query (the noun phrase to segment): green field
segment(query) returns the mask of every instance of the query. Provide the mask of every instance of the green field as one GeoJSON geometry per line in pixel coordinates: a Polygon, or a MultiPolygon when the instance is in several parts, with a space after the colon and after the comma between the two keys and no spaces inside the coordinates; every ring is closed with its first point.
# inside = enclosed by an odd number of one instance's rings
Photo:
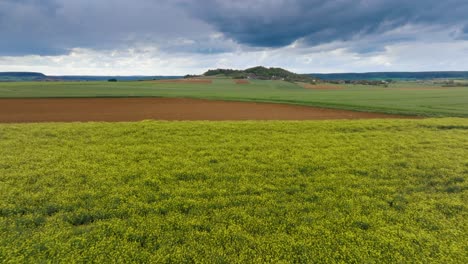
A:
{"type": "MultiPolygon", "coordinates": [[[[18,263],[76,262],[223,263],[270,262],[325,263],[468,263],[468,257],[468,180],[468,119],[445,118],[420,120],[311,121],[303,122],[175,122],[19,124],[0,125],[0,262],[18,263]]],[[[94,95],[109,95],[105,84],[60,84],[56,87],[68,87],[69,93],[79,97],[101,86],[102,92],[94,95]]],[[[177,96],[177,91],[142,85],[138,92],[161,93],[177,96]]],[[[257,88],[276,91],[300,89],[285,84],[279,88],[257,88]]],[[[129,93],[129,84],[118,84],[121,94],[129,93]]],[[[18,85],[17,96],[25,89],[18,85]]],[[[233,93],[230,87],[225,94],[233,93]]],[[[45,95],[38,91],[35,96],[45,95]]]]}
{"type": "Polygon", "coordinates": [[[305,89],[295,84],[281,81],[253,81],[248,85],[242,85],[234,84],[233,80],[221,79],[215,79],[213,84],[195,84],[140,82],[120,82],[116,83],[102,82],[66,82],[62,83],[44,82],[0,83],[0,98],[60,97],[179,97],[270,102],[287,103],[364,111],[430,116],[451,116],[468,117],[468,87],[444,88],[431,84],[427,84],[412,82],[400,82],[393,84],[388,88],[380,86],[346,85],[346,89],[340,90],[317,90],[305,89]],[[413,88],[431,88],[427,90],[418,90],[413,88]],[[410,88],[414,90],[405,89],[410,88]]]}

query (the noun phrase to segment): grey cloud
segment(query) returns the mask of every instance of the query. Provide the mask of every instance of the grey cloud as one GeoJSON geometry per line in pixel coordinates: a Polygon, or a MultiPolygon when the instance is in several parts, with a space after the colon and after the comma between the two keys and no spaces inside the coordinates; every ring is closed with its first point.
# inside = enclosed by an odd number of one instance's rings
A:
{"type": "Polygon", "coordinates": [[[98,49],[106,49],[121,48],[143,42],[152,43],[162,42],[182,36],[187,38],[196,37],[211,30],[209,26],[199,20],[194,19],[186,15],[184,11],[173,5],[171,1],[165,0],[158,1],[146,0],[136,0],[132,1],[120,0],[19,0],[1,0],[0,5],[0,34],[2,38],[0,45],[0,55],[21,55],[30,54],[51,55],[67,53],[70,49],[76,47],[98,49]]]}
{"type": "MultiPolygon", "coordinates": [[[[143,44],[156,46],[169,53],[181,52],[207,54],[228,52],[238,49],[240,44],[244,51],[265,47],[282,47],[297,41],[309,46],[314,46],[339,41],[358,42],[364,46],[351,47],[362,54],[382,50],[385,44],[420,38],[405,33],[383,36],[387,32],[397,29],[409,24],[425,26],[438,26],[442,31],[446,28],[455,27],[460,33],[458,38],[466,39],[468,28],[461,30],[467,23],[468,1],[464,0],[327,0],[223,0],[45,0],[0,0],[0,56],[16,56],[32,54],[47,55],[67,54],[72,48],[86,48],[100,50],[133,48],[143,44]],[[223,38],[211,38],[214,33],[223,33],[223,38]],[[360,39],[370,39],[366,45],[360,39]]],[[[427,32],[417,32],[413,35],[423,35],[427,32]]]]}
{"type": "Polygon", "coordinates": [[[382,33],[408,24],[431,25],[456,25],[467,21],[468,5],[467,0],[449,0],[445,1],[435,0],[341,0],[334,1],[302,0],[283,1],[279,0],[270,1],[256,0],[221,1],[216,0],[205,0],[202,5],[189,1],[185,2],[193,15],[213,25],[227,36],[247,45],[266,47],[277,47],[289,44],[299,39],[303,39],[311,45],[315,45],[340,40],[350,40],[362,36],[382,33]]]}
{"type": "Polygon", "coordinates": [[[462,39],[464,39],[468,40],[468,24],[463,28],[462,33],[462,39]]]}

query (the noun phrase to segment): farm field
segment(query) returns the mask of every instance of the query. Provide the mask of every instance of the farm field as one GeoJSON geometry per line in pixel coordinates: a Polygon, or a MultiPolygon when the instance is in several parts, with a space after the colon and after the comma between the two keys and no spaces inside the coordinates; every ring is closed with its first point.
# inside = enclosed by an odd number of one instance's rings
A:
{"type": "Polygon", "coordinates": [[[0,155],[0,264],[92,263],[223,264],[231,263],[318,264],[468,264],[468,35],[468,0],[441,1],[324,1],[164,1],[136,0],[132,1],[0,0],[0,155]]]}
{"type": "Polygon", "coordinates": [[[451,116],[468,117],[468,87],[442,87],[434,84],[410,82],[398,82],[387,88],[380,86],[354,85],[330,85],[341,89],[324,89],[323,85],[317,86],[322,89],[307,89],[297,84],[281,81],[269,81],[251,80],[247,83],[239,84],[230,79],[212,79],[211,83],[203,82],[199,83],[193,82],[159,81],[125,82],[64,82],[60,83],[46,82],[0,83],[0,98],[39,98],[62,97],[176,97],[227,100],[283,103],[352,110],[397,114],[431,116],[451,116]]]}
{"type": "Polygon", "coordinates": [[[296,105],[265,103],[205,100],[199,99],[173,98],[59,98],[45,99],[41,98],[27,99],[0,99],[0,123],[45,122],[72,122],[103,121],[114,122],[125,121],[160,120],[241,120],[313,120],[336,119],[359,119],[382,118],[419,118],[414,116],[403,116],[386,114],[322,108],[296,105]]]}
{"type": "Polygon", "coordinates": [[[298,121],[186,122],[149,121],[129,123],[80,123],[0,124],[0,262],[38,263],[53,260],[76,262],[227,263],[231,262],[368,263],[466,263],[468,259],[467,237],[468,217],[467,198],[468,150],[468,120],[460,118],[409,120],[298,121]]]}

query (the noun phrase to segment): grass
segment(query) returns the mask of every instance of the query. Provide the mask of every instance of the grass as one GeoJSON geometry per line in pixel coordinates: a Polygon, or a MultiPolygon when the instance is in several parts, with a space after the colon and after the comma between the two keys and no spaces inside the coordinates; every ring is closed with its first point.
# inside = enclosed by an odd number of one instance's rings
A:
{"type": "Polygon", "coordinates": [[[116,83],[100,82],[70,82],[58,83],[36,82],[12,83],[0,83],[0,98],[60,97],[179,97],[268,102],[286,103],[344,109],[400,114],[430,116],[451,116],[468,117],[468,91],[467,87],[444,88],[434,85],[422,84],[414,82],[401,82],[391,85],[387,88],[373,86],[351,85],[345,85],[346,89],[338,90],[321,90],[305,89],[295,84],[281,81],[253,81],[247,85],[237,85],[232,80],[220,79],[215,79],[212,85],[202,84],[139,82],[120,82],[116,83]],[[415,89],[429,86],[430,90],[421,90],[415,89]],[[405,90],[409,87],[413,90],[405,90]]]}
{"type": "Polygon", "coordinates": [[[467,263],[468,185],[468,123],[466,119],[448,119],[278,122],[174,122],[18,124],[0,125],[0,262],[125,262],[178,263],[198,262],[213,263],[247,262],[352,263],[467,263]]]}

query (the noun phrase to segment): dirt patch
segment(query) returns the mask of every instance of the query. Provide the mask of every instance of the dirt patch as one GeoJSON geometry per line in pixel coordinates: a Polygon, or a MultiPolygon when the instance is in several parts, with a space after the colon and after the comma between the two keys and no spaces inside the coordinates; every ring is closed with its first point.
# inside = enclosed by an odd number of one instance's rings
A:
{"type": "Polygon", "coordinates": [[[247,84],[251,83],[247,80],[239,79],[240,80],[235,80],[235,83],[238,84],[247,84]]]}
{"type": "Polygon", "coordinates": [[[282,104],[201,100],[195,99],[165,98],[87,98],[71,99],[0,99],[0,123],[40,122],[111,121],[137,121],[149,119],[160,120],[312,120],[335,119],[399,118],[415,118],[413,117],[330,109],[282,104]]]}
{"type": "Polygon", "coordinates": [[[344,87],[331,85],[326,85],[312,84],[302,83],[304,84],[300,84],[303,88],[307,89],[322,90],[339,90],[344,89],[344,87]]]}
{"type": "Polygon", "coordinates": [[[212,84],[212,80],[208,79],[166,79],[162,80],[156,80],[151,82],[162,83],[183,83],[202,84],[212,84]]]}

